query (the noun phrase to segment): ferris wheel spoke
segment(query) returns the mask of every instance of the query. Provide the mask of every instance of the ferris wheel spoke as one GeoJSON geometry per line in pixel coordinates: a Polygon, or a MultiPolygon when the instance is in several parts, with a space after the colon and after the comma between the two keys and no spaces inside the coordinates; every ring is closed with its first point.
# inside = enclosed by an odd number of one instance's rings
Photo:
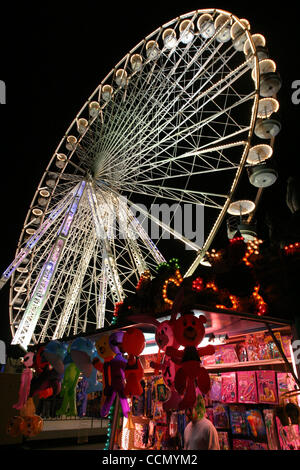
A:
{"type": "MultiPolygon", "coordinates": [[[[208,117],[199,124],[193,124],[190,128],[182,130],[183,131],[178,131],[177,135],[178,141],[183,140],[189,133],[194,131],[193,130],[202,128],[209,123],[210,123],[224,114],[228,112],[238,106],[252,99],[256,92],[252,92],[246,96],[242,98],[237,102],[220,111],[219,111],[212,116],[208,117]]],[[[158,157],[156,153],[155,156],[148,158],[148,165],[152,161],[158,157]]],[[[148,170],[145,169],[138,174],[146,173],[148,170]]],[[[156,167],[162,164],[162,162],[158,161],[156,167]]],[[[129,172],[128,176],[135,171],[133,169],[129,172]]],[[[172,147],[172,144],[170,144],[166,147],[168,148],[172,147]]],[[[164,151],[160,149],[159,154],[164,151]]]]}
{"type": "MultiPolygon", "coordinates": [[[[137,116],[135,113],[135,120],[132,119],[132,114],[128,113],[128,118],[129,122],[126,123],[126,118],[124,121],[124,115],[122,121],[127,124],[123,129],[119,129],[119,135],[126,135],[126,133],[131,136],[136,136],[135,128],[132,129],[132,124],[137,121],[137,127],[139,127],[139,121],[149,122],[148,127],[151,127],[151,122],[156,120],[156,115],[161,117],[166,113],[172,108],[172,101],[167,108],[165,104],[169,102],[168,98],[171,93],[177,88],[182,92],[178,93],[175,99],[174,103],[179,100],[182,94],[186,93],[188,87],[192,86],[194,81],[195,81],[201,72],[197,71],[193,81],[189,82],[186,86],[186,88],[181,87],[179,83],[179,79],[175,80],[172,76],[171,86],[168,87],[167,94],[163,86],[158,87],[154,87],[154,91],[156,94],[157,88],[160,92],[160,95],[156,96],[154,93],[152,100],[159,104],[159,108],[157,108],[156,114],[152,118],[152,120],[148,119],[152,112],[152,107],[150,102],[146,102],[145,107],[144,105],[137,116]],[[149,108],[149,111],[146,109],[149,108]]],[[[110,147],[110,152],[115,154],[116,149],[110,147]]],[[[164,81],[170,79],[170,77],[164,77],[164,81]]],[[[150,96],[152,95],[148,92],[150,96]]]]}
{"type": "Polygon", "coordinates": [[[159,264],[166,261],[165,259],[156,246],[142,226],[137,219],[133,214],[127,204],[132,202],[123,199],[125,198],[121,196],[114,191],[114,193],[119,199],[122,210],[125,214],[126,219],[134,231],[141,240],[148,251],[156,262],[159,264]]]}
{"type": "MultiPolygon", "coordinates": [[[[246,102],[244,101],[253,98],[253,93],[252,93],[246,97],[242,97],[238,102],[236,102],[222,110],[218,111],[212,116],[206,118],[200,125],[197,123],[193,124],[182,129],[184,123],[190,120],[190,116],[180,123],[180,127],[176,127],[172,132],[167,134],[164,138],[159,141],[159,143],[155,142],[152,146],[146,146],[146,148],[142,150],[142,153],[149,153],[150,151],[154,151],[157,146],[161,147],[164,143],[170,141],[172,137],[180,138],[179,140],[185,139],[187,135],[196,131],[202,128],[205,124],[210,123],[220,116],[225,113],[228,114],[229,111],[235,107],[246,102]]],[[[214,98],[209,98],[205,103],[201,105],[197,112],[213,99],[214,98]]],[[[157,157],[155,153],[155,157],[151,157],[148,161],[150,161],[157,157]]],[[[143,139],[146,141],[149,136],[147,136],[143,139]]],[[[129,148],[128,151],[133,150],[129,148]]],[[[160,129],[160,133],[161,131],[164,129],[160,129]]],[[[137,153],[137,154],[139,158],[139,154],[137,153]]]]}
{"type": "Polygon", "coordinates": [[[215,209],[220,210],[224,201],[228,196],[208,193],[203,193],[195,191],[190,191],[186,192],[183,190],[172,188],[162,187],[164,188],[159,188],[156,186],[148,186],[146,191],[142,186],[137,186],[135,192],[139,194],[145,195],[156,199],[171,200],[169,201],[185,204],[190,204],[201,205],[215,209]],[[213,196],[216,200],[212,199],[213,196]]]}
{"type": "MultiPolygon", "coordinates": [[[[162,93],[162,96],[160,100],[156,100],[161,104],[159,108],[152,118],[153,119],[148,119],[148,116],[151,114],[152,110],[151,108],[145,115],[141,114],[140,117],[142,119],[147,123],[146,131],[152,127],[152,122],[158,121],[156,126],[160,126],[161,122],[169,111],[169,110],[173,108],[175,103],[178,102],[182,95],[182,94],[186,93],[188,88],[192,86],[194,82],[201,75],[201,70],[198,70],[195,75],[194,79],[189,82],[184,88],[179,85],[179,80],[172,80],[173,85],[169,88],[168,93],[162,93]],[[173,102],[168,100],[169,95],[174,91],[174,88],[181,88],[181,93],[177,93],[174,98],[173,102]],[[168,108],[164,105],[169,101],[168,108]],[[159,116],[159,120],[157,119],[159,116]]],[[[126,132],[130,135],[135,139],[137,135],[135,127],[132,130],[131,125],[132,120],[130,116],[130,122],[128,127],[124,127],[122,135],[125,142],[128,147],[128,141],[125,137],[126,137],[126,132]]],[[[199,91],[199,89],[197,89],[196,93],[192,93],[192,97],[190,97],[186,104],[181,109],[181,114],[193,98],[194,94],[196,96],[199,91]]],[[[118,152],[116,148],[110,148],[111,153],[115,154],[118,152]]],[[[209,79],[203,84],[201,85],[200,89],[209,83],[209,79]]],[[[142,112],[145,110],[142,108],[142,112]]],[[[235,50],[233,56],[236,52],[235,50]]],[[[233,57],[231,55],[230,59],[233,57]]]]}
{"type": "Polygon", "coordinates": [[[177,202],[200,204],[206,205],[205,201],[211,201],[211,207],[220,208],[220,203],[214,202],[210,197],[218,198],[222,200],[227,198],[229,196],[224,194],[212,193],[203,191],[191,190],[161,186],[151,185],[147,185],[148,192],[142,189],[144,186],[139,187],[137,184],[136,191],[146,195],[158,197],[163,199],[167,198],[177,202]],[[184,199],[185,196],[188,199],[184,199]]]}
{"type": "MultiPolygon", "coordinates": [[[[143,86],[139,86],[141,83],[141,79],[143,76],[145,85],[147,89],[150,83],[153,90],[160,90],[156,85],[161,84],[161,80],[169,80],[174,71],[174,65],[170,68],[169,62],[172,57],[172,53],[167,56],[165,61],[159,69],[157,74],[153,74],[153,67],[150,73],[145,74],[139,73],[137,81],[133,82],[133,92],[130,93],[130,99],[127,98],[127,112],[128,120],[121,119],[121,123],[123,124],[122,128],[111,125],[107,136],[106,141],[113,145],[115,139],[111,139],[111,135],[110,132],[114,133],[116,129],[119,135],[128,129],[128,124],[130,125],[132,121],[130,117],[134,109],[139,103],[141,97],[144,97],[144,91],[143,86]],[[168,71],[167,75],[164,71],[168,71]],[[150,80],[150,75],[151,77],[151,83],[150,80]]],[[[141,109],[137,118],[144,118],[143,114],[147,109],[149,105],[154,100],[150,93],[149,98],[144,104],[143,108],[141,109]]],[[[116,110],[116,114],[112,115],[113,120],[113,124],[120,122],[118,113],[122,111],[122,100],[119,100],[119,106],[116,110]]],[[[184,55],[191,45],[188,45],[182,53],[182,55],[176,65],[178,66],[180,60],[184,59],[184,55]]],[[[163,96],[163,92],[160,93],[159,99],[163,96]]],[[[192,62],[186,66],[189,68],[192,64],[192,62]]],[[[195,61],[196,59],[198,54],[195,54],[195,61]]],[[[104,150],[108,148],[103,147],[104,150]]],[[[111,146],[109,150],[112,150],[111,146]]]]}
{"type": "Polygon", "coordinates": [[[129,250],[128,250],[132,255],[132,259],[133,263],[132,264],[136,266],[139,276],[146,271],[147,267],[140,250],[138,245],[136,242],[136,237],[131,225],[128,222],[127,217],[127,213],[121,205],[119,208],[119,216],[121,225],[124,229],[125,235],[129,250]]]}
{"type": "MultiPolygon", "coordinates": [[[[206,144],[196,149],[174,157],[172,155],[168,158],[155,163],[153,162],[147,166],[147,163],[143,164],[143,174],[145,168],[150,170],[154,169],[157,171],[159,167],[163,167],[161,171],[164,171],[164,165],[171,163],[173,165],[178,162],[189,158],[189,157],[196,156],[202,159],[205,164],[203,168],[218,169],[218,166],[222,160],[226,164],[232,169],[235,165],[220,151],[224,150],[239,146],[243,146],[246,145],[246,141],[237,141],[222,145],[216,145],[206,144]],[[219,152],[219,157],[209,156],[205,154],[219,152]],[[213,160],[217,160],[217,164],[213,165],[213,160]]],[[[228,139],[230,137],[235,136],[250,129],[247,127],[228,136],[215,140],[214,144],[216,144],[228,139]]],[[[137,170],[136,174],[140,175],[137,170]]]]}
{"type": "MultiPolygon", "coordinates": [[[[146,146],[146,150],[142,149],[141,153],[134,151],[137,156],[135,159],[135,163],[141,161],[142,154],[147,152],[149,154],[150,151],[155,151],[156,146],[162,147],[162,149],[158,150],[158,153],[155,153],[153,157],[148,158],[147,162],[148,166],[151,161],[156,159],[158,155],[167,149],[173,146],[172,138],[176,137],[176,142],[178,145],[178,142],[185,139],[187,135],[193,134],[193,132],[197,132],[201,129],[206,125],[210,124],[224,114],[228,115],[229,112],[236,107],[243,104],[254,97],[255,92],[250,93],[250,94],[240,98],[240,99],[224,109],[219,110],[214,114],[201,121],[201,124],[196,123],[184,128],[180,130],[176,129],[176,135],[173,130],[173,132],[162,139],[156,144],[151,147],[146,146]],[[162,144],[169,142],[170,142],[165,149],[162,144]]],[[[241,132],[248,129],[241,129],[241,132]]],[[[182,122],[180,127],[184,127],[182,122]]],[[[227,137],[223,137],[224,140],[227,137]]]]}

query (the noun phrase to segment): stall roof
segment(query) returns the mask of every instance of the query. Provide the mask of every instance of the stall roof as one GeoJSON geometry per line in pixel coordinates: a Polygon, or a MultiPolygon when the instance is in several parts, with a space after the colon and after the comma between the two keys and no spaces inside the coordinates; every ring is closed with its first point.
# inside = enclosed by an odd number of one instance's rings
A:
{"type": "MultiPolygon", "coordinates": [[[[205,315],[207,319],[205,326],[206,335],[212,334],[217,335],[223,335],[227,334],[228,338],[260,331],[267,329],[265,324],[268,324],[272,329],[276,329],[290,326],[292,322],[287,319],[277,318],[266,316],[261,317],[251,314],[223,310],[215,311],[209,311],[203,308],[199,308],[195,306],[192,310],[194,311],[197,316],[201,315],[205,315]]],[[[89,333],[82,333],[76,336],[60,339],[63,341],[69,342],[78,337],[87,337],[92,340],[96,340],[104,334],[108,334],[116,330],[129,328],[134,326],[139,328],[145,333],[155,333],[155,327],[148,323],[142,323],[124,322],[112,328],[112,327],[103,328],[89,333]]],[[[167,315],[155,318],[160,322],[169,319],[171,315],[167,315]]]]}

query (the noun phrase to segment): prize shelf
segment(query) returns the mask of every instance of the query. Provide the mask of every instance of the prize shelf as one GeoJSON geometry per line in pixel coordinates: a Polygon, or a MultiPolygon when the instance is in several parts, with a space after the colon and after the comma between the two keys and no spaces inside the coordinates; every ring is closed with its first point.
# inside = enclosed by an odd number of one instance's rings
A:
{"type": "MultiPolygon", "coordinates": [[[[230,363],[217,364],[213,365],[203,365],[207,371],[214,371],[220,369],[238,369],[243,368],[241,369],[256,367],[254,368],[259,368],[269,366],[279,366],[286,365],[285,361],[284,360],[280,358],[275,358],[277,359],[270,359],[255,361],[250,361],[230,363]]],[[[288,357],[288,359],[291,364],[291,361],[288,357]]]]}
{"type": "MultiPolygon", "coordinates": [[[[247,361],[243,362],[229,363],[210,365],[201,365],[209,372],[215,372],[219,370],[230,369],[242,369],[255,368],[259,369],[268,367],[273,368],[271,367],[281,366],[279,370],[282,370],[282,366],[286,366],[285,360],[278,358],[274,359],[271,359],[255,361],[247,361]]],[[[146,368],[148,369],[144,369],[144,374],[153,374],[155,369],[150,368],[146,368]]],[[[287,360],[292,364],[290,358],[287,360]]]]}

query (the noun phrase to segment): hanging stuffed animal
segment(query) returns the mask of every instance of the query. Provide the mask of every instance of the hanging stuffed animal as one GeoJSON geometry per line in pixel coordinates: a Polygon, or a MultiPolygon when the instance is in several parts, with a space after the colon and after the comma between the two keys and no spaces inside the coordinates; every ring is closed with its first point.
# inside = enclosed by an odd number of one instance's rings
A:
{"type": "Polygon", "coordinates": [[[87,405],[87,398],[88,394],[87,392],[89,385],[88,379],[84,376],[79,382],[77,388],[76,398],[77,412],[79,417],[82,417],[86,415],[87,405]]]}
{"type": "Polygon", "coordinates": [[[22,373],[21,379],[21,383],[19,391],[19,400],[13,407],[20,410],[20,414],[19,419],[13,421],[13,423],[19,423],[19,429],[7,429],[11,433],[15,432],[19,435],[22,434],[27,437],[32,437],[41,432],[43,425],[43,419],[35,414],[35,406],[33,400],[30,396],[31,383],[33,375],[31,368],[34,363],[34,352],[29,352],[24,356],[23,361],[25,368],[22,373]]]}
{"type": "Polygon", "coordinates": [[[124,392],[127,397],[139,396],[143,393],[143,389],[140,382],[142,379],[144,374],[142,365],[138,356],[141,354],[145,347],[145,339],[142,331],[137,328],[129,328],[124,334],[122,344],[123,351],[129,354],[125,371],[126,384],[125,387],[124,392]]]}
{"type": "Polygon", "coordinates": [[[87,394],[103,391],[103,387],[102,383],[98,380],[98,375],[97,370],[98,369],[94,368],[89,378],[87,379],[88,383],[87,394]]]}
{"type": "Polygon", "coordinates": [[[70,354],[73,361],[84,376],[88,378],[91,374],[93,369],[92,359],[95,357],[96,348],[94,342],[87,338],[77,338],[72,342],[70,350],[70,354]]]}
{"type": "Polygon", "coordinates": [[[26,403],[29,396],[32,377],[33,375],[31,368],[33,365],[34,358],[34,354],[33,352],[29,352],[24,356],[23,360],[23,364],[25,367],[22,373],[21,377],[21,381],[19,391],[19,398],[17,403],[13,405],[13,408],[18,409],[19,409],[23,408],[26,403]]]}
{"type": "Polygon", "coordinates": [[[66,356],[68,347],[67,343],[61,342],[57,340],[51,340],[45,347],[43,351],[43,356],[58,373],[59,375],[63,376],[64,372],[64,360],[66,356]]]}
{"type": "Polygon", "coordinates": [[[201,366],[200,357],[214,354],[215,350],[212,345],[196,348],[201,342],[205,335],[204,323],[208,320],[202,315],[198,318],[192,313],[182,315],[174,322],[174,332],[175,338],[179,344],[186,348],[182,351],[178,350],[173,347],[167,347],[166,352],[172,359],[176,363],[180,366],[176,373],[175,380],[175,387],[180,395],[184,395],[178,406],[179,410],[193,407],[196,400],[196,386],[204,395],[210,390],[210,378],[205,368],[201,366]]]}
{"type": "MultiPolygon", "coordinates": [[[[109,334],[101,336],[99,340],[97,340],[95,344],[98,355],[93,358],[92,363],[95,369],[101,372],[102,376],[102,394],[101,398],[100,409],[102,408],[106,398],[105,392],[107,391],[105,380],[106,374],[104,374],[104,364],[110,362],[114,358],[115,354],[112,350],[109,343],[109,334]]],[[[109,378],[110,381],[110,375],[109,378]]]]}
{"type": "Polygon", "coordinates": [[[105,383],[104,394],[106,398],[101,410],[101,416],[106,417],[109,413],[111,407],[115,399],[117,393],[118,393],[123,414],[127,418],[129,410],[128,402],[124,392],[125,384],[125,369],[127,362],[120,349],[122,343],[124,332],[119,331],[111,334],[109,338],[109,344],[111,349],[115,354],[114,358],[108,362],[104,362],[104,371],[105,383]]]}
{"type": "Polygon", "coordinates": [[[65,367],[63,380],[61,388],[61,395],[63,399],[60,409],[56,413],[57,416],[77,416],[76,397],[76,387],[79,379],[80,371],[76,365],[72,360],[69,350],[64,360],[65,367]]]}
{"type": "Polygon", "coordinates": [[[61,389],[61,382],[62,378],[60,374],[56,371],[46,359],[44,355],[45,346],[40,347],[35,356],[34,363],[34,368],[37,374],[32,378],[30,390],[30,398],[36,395],[40,398],[46,398],[49,396],[55,396],[59,394],[61,389]]]}
{"type": "MultiPolygon", "coordinates": [[[[177,406],[181,399],[181,397],[175,388],[174,382],[176,373],[179,367],[177,364],[175,364],[170,356],[166,354],[166,350],[168,346],[178,349],[180,344],[175,340],[174,329],[174,323],[176,319],[176,311],[174,307],[171,312],[170,320],[168,320],[161,322],[150,316],[146,315],[140,315],[130,316],[129,319],[135,322],[140,323],[151,324],[156,327],[155,340],[158,346],[159,350],[165,352],[162,362],[157,362],[151,361],[150,366],[158,372],[161,372],[164,380],[164,382],[170,391],[169,399],[162,404],[165,411],[173,409],[177,409],[177,406]]],[[[181,303],[181,296],[176,305],[176,309],[181,303]]]]}
{"type": "Polygon", "coordinates": [[[176,373],[179,367],[178,365],[174,363],[172,359],[166,352],[167,347],[172,347],[177,350],[179,347],[179,343],[176,341],[173,329],[174,327],[174,319],[172,318],[161,323],[157,322],[158,323],[155,336],[156,343],[161,351],[165,352],[165,354],[162,363],[157,363],[151,362],[150,366],[161,371],[165,383],[170,391],[170,395],[168,400],[162,404],[165,411],[168,411],[172,409],[176,409],[181,399],[181,397],[175,388],[174,382],[176,373]]]}
{"type": "Polygon", "coordinates": [[[95,368],[101,372],[105,371],[104,370],[104,363],[110,361],[114,358],[115,354],[112,350],[109,343],[109,335],[107,334],[108,335],[103,335],[95,344],[97,352],[99,357],[97,357],[97,355],[92,359],[92,363],[95,368]]]}

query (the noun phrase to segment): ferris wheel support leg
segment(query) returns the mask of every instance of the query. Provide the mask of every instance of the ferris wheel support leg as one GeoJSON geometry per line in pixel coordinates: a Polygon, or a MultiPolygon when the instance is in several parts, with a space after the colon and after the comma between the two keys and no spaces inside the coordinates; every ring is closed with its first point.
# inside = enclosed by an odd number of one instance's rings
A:
{"type": "Polygon", "coordinates": [[[80,292],[85,274],[90,262],[91,258],[93,254],[95,242],[93,237],[91,236],[87,245],[85,245],[83,249],[84,255],[81,259],[75,274],[73,281],[70,286],[65,300],[64,305],[63,311],[60,317],[53,335],[53,339],[62,338],[65,332],[66,328],[69,323],[70,317],[77,299],[80,292]]]}
{"type": "Polygon", "coordinates": [[[79,186],[71,204],[65,216],[55,242],[40,273],[39,277],[31,298],[27,306],[19,326],[13,339],[11,344],[19,344],[26,349],[27,349],[33,334],[41,312],[46,302],[51,284],[53,280],[59,261],[61,258],[70,228],[80,200],[84,191],[86,183],[84,180],[79,186]]]}
{"type": "Polygon", "coordinates": [[[72,204],[72,201],[78,190],[78,184],[52,211],[48,217],[41,226],[35,233],[26,243],[25,247],[21,249],[17,256],[9,266],[4,272],[1,277],[0,282],[0,289],[4,286],[14,272],[20,265],[25,257],[31,252],[41,238],[49,229],[62,212],[68,207],[72,204]]]}
{"type": "Polygon", "coordinates": [[[87,188],[87,193],[90,206],[95,227],[97,237],[99,241],[103,247],[103,258],[105,270],[107,277],[108,282],[115,303],[123,301],[125,296],[120,279],[118,273],[115,261],[107,235],[104,228],[104,225],[98,203],[97,198],[92,182],[89,182],[87,188]]]}

